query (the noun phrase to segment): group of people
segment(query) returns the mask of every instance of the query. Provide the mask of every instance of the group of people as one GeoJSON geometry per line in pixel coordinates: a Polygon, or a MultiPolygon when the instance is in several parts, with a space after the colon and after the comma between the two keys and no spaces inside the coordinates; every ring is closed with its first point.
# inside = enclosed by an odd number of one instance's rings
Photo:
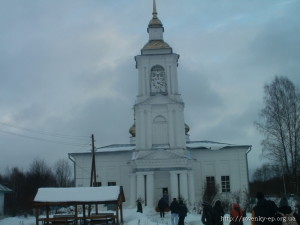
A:
{"type": "Polygon", "coordinates": [[[220,200],[219,200],[217,201],[216,201],[214,206],[212,207],[209,203],[205,201],[202,203],[202,207],[203,207],[201,220],[204,225],[223,225],[224,210],[223,208],[220,200]]]}
{"type": "MultiPolygon", "coordinates": [[[[281,198],[278,208],[274,201],[269,200],[265,199],[264,194],[260,192],[256,193],[257,202],[254,208],[253,207],[251,218],[247,218],[247,221],[251,221],[251,225],[300,225],[300,220],[299,215],[295,212],[293,212],[290,206],[286,197],[281,198]]],[[[212,207],[209,203],[205,202],[202,203],[203,209],[202,216],[201,220],[204,225],[223,225],[224,219],[224,211],[222,205],[220,201],[216,201],[215,205],[212,207]]],[[[236,203],[232,205],[229,218],[230,220],[230,225],[243,225],[244,217],[246,217],[246,213],[242,210],[239,204],[236,203]]]]}
{"type": "Polygon", "coordinates": [[[188,210],[185,204],[184,204],[183,200],[179,200],[179,201],[175,198],[173,198],[173,200],[169,206],[167,199],[164,197],[163,197],[159,200],[158,205],[158,209],[160,213],[160,217],[162,218],[165,216],[165,212],[169,207],[169,209],[171,212],[171,225],[184,225],[184,220],[187,215],[188,210]]]}
{"type": "MultiPolygon", "coordinates": [[[[278,208],[274,201],[265,199],[264,194],[260,192],[256,193],[257,202],[252,211],[251,218],[247,218],[247,221],[251,221],[251,225],[300,225],[300,218],[297,213],[292,211],[292,209],[289,205],[288,200],[286,197],[281,198],[278,208]]],[[[184,225],[184,220],[187,215],[188,210],[182,199],[178,201],[175,197],[169,205],[169,197],[165,194],[158,202],[157,210],[159,211],[161,218],[164,218],[166,211],[171,211],[171,225],[184,225]]],[[[221,201],[218,199],[212,207],[208,202],[203,201],[202,206],[203,208],[201,220],[204,225],[222,225],[226,218],[224,217],[224,210],[221,201]]],[[[243,225],[244,219],[246,217],[246,213],[242,209],[238,203],[233,204],[230,212],[230,216],[226,219],[230,219],[230,225],[243,225]]],[[[139,201],[138,207],[138,211],[142,213],[141,204],[139,201]]],[[[298,212],[300,208],[300,204],[298,205],[298,212]]]]}
{"type": "Polygon", "coordinates": [[[265,199],[264,194],[260,192],[256,193],[257,203],[255,207],[253,208],[252,213],[252,225],[273,225],[271,224],[278,225],[300,225],[299,215],[295,212],[294,213],[289,205],[288,200],[286,197],[281,198],[280,202],[279,203],[279,207],[276,205],[274,201],[269,200],[265,199]],[[264,221],[263,219],[259,218],[264,218],[264,221]]]}

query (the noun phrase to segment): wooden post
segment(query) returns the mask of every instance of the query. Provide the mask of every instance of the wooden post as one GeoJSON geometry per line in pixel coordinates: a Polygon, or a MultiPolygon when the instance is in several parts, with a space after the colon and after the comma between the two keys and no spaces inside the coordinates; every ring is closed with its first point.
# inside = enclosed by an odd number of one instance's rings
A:
{"type": "Polygon", "coordinates": [[[36,212],[36,225],[39,225],[39,208],[37,207],[35,208],[36,212]]]}
{"type": "Polygon", "coordinates": [[[47,222],[49,225],[49,206],[47,204],[46,209],[46,214],[47,222]]]}
{"type": "Polygon", "coordinates": [[[83,204],[83,216],[84,224],[86,224],[86,215],[85,208],[85,204],[83,204]]]}
{"type": "Polygon", "coordinates": [[[75,224],[78,224],[78,206],[76,203],[75,208],[75,224]]]}
{"type": "Polygon", "coordinates": [[[116,206],[116,215],[117,221],[117,225],[119,225],[119,208],[117,203],[116,206]]]}
{"type": "Polygon", "coordinates": [[[120,205],[120,210],[121,220],[122,225],[123,223],[123,213],[122,202],[120,205]]]}

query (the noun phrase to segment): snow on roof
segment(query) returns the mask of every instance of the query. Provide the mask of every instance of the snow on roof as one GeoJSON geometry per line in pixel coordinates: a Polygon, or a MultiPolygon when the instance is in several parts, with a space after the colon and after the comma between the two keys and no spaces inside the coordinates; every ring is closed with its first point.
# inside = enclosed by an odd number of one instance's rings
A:
{"type": "Polygon", "coordinates": [[[0,192],[9,193],[7,192],[12,192],[12,190],[5,186],[0,184],[0,192]]]}
{"type": "Polygon", "coordinates": [[[186,144],[187,148],[190,149],[199,149],[203,148],[213,150],[218,150],[222,149],[226,147],[236,147],[240,146],[250,147],[250,145],[235,145],[226,143],[222,143],[209,141],[188,141],[186,144]]]}
{"type": "MultiPolygon", "coordinates": [[[[99,153],[103,153],[108,152],[106,153],[113,152],[122,152],[131,151],[135,150],[135,145],[133,144],[113,144],[111,145],[105,146],[96,148],[96,153],[101,152],[99,153]]],[[[87,150],[89,151],[77,152],[69,153],[70,155],[83,154],[91,153],[91,150],[87,150]]]]}
{"type": "MultiPolygon", "coordinates": [[[[232,144],[215,142],[211,141],[187,141],[186,143],[187,149],[200,149],[219,150],[228,147],[251,147],[251,145],[236,145],[232,144]]],[[[117,152],[134,151],[136,148],[135,144],[114,144],[106,146],[100,147],[96,149],[96,153],[115,152],[117,152]]],[[[155,149],[167,149],[171,147],[168,145],[156,145],[152,147],[155,149]]],[[[86,152],[74,153],[70,153],[71,155],[74,154],[83,154],[90,153],[90,151],[84,151],[86,152]]]]}
{"type": "Polygon", "coordinates": [[[107,152],[124,151],[131,151],[135,149],[135,145],[131,144],[111,144],[113,145],[104,146],[96,149],[96,152],[107,152]]]}
{"type": "Polygon", "coordinates": [[[118,200],[120,192],[120,186],[106,186],[104,187],[90,187],[56,188],[39,188],[34,200],[36,202],[95,202],[114,201],[118,200]]]}

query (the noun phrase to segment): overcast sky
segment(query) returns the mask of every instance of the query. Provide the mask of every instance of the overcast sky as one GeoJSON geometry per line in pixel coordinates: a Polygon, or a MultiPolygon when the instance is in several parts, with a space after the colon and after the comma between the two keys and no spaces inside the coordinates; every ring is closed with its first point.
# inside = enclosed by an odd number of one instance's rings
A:
{"type": "MultiPolygon", "coordinates": [[[[51,166],[60,158],[67,158],[67,153],[88,150],[91,142],[90,135],[95,134],[96,147],[117,143],[130,143],[128,130],[133,123],[133,106],[137,93],[137,74],[134,59],[148,39],[146,28],[152,16],[152,0],[115,0],[111,1],[99,0],[30,0],[26,1],[0,0],[0,173],[15,166],[26,169],[34,158],[45,159],[51,166]]],[[[252,150],[249,154],[249,167],[252,172],[261,162],[261,136],[253,125],[263,105],[263,85],[271,82],[275,75],[286,76],[298,86],[300,82],[300,0],[292,0],[157,0],[158,16],[165,28],[164,39],[180,57],[178,70],[180,91],[185,104],[185,121],[190,127],[190,140],[208,140],[236,144],[253,145],[252,150]]]]}

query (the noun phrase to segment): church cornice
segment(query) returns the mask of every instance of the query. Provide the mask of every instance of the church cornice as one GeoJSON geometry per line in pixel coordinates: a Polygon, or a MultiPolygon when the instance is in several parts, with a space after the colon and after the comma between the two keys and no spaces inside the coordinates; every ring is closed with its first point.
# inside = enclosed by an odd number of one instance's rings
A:
{"type": "Polygon", "coordinates": [[[181,171],[186,170],[191,171],[192,169],[193,168],[186,167],[182,167],[176,166],[178,167],[173,167],[157,168],[136,168],[132,171],[135,172],[146,172],[161,171],[181,171]]]}
{"type": "Polygon", "coordinates": [[[159,105],[174,104],[178,104],[184,106],[184,103],[181,101],[177,101],[173,99],[172,99],[166,95],[161,94],[157,94],[154,96],[149,97],[141,102],[135,103],[134,107],[141,105],[159,105]]]}

